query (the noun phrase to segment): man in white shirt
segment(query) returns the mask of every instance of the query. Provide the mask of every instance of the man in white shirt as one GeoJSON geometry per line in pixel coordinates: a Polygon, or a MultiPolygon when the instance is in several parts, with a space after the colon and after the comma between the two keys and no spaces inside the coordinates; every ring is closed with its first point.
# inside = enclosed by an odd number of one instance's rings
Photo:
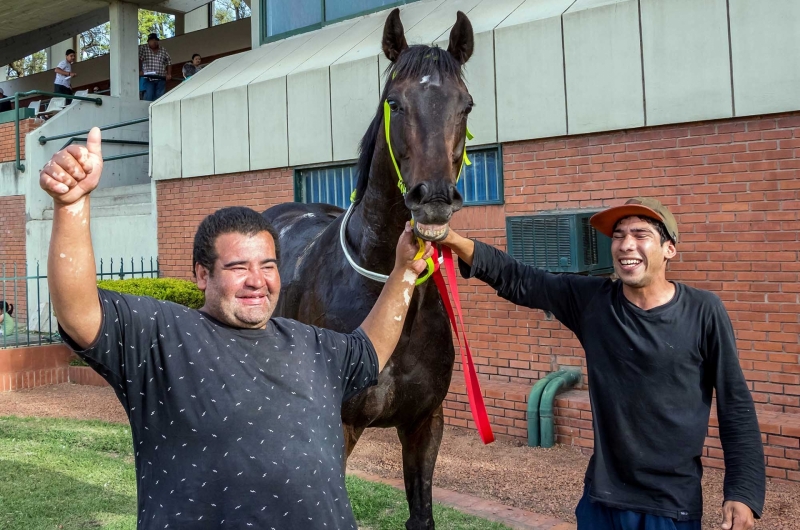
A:
{"type": "MultiPolygon", "coordinates": [[[[71,78],[77,75],[76,73],[72,72],[72,65],[76,59],[76,54],[74,50],[67,49],[65,59],[60,62],[55,69],[56,75],[54,86],[54,92],[58,94],[72,95],[73,91],[71,87],[71,78]]],[[[71,103],[71,99],[67,98],[67,104],[71,103]]]]}

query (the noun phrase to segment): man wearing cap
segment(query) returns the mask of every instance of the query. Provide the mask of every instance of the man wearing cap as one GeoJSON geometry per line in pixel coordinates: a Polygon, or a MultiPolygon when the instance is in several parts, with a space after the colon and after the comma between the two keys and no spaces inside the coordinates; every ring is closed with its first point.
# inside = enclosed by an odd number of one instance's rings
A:
{"type": "Polygon", "coordinates": [[[592,216],[591,225],[612,239],[611,253],[618,282],[608,278],[552,273],[519,263],[507,254],[488,245],[462,237],[451,231],[442,242],[458,254],[461,273],[466,278],[476,277],[497,290],[499,296],[519,305],[549,311],[577,336],[585,351],[593,417],[594,451],[585,476],[584,494],[575,511],[579,530],[700,530],[702,517],[701,460],[714,390],[726,470],[721,528],[725,530],[750,530],[762,512],[765,492],[765,468],[759,428],[751,396],[739,364],[733,327],[721,300],[712,293],[666,280],[667,262],[675,257],[679,234],[675,218],[657,199],[637,198],[592,216]]]}
{"type": "Polygon", "coordinates": [[[171,67],[171,60],[168,52],[159,45],[159,39],[157,33],[151,33],[148,37],[147,45],[139,47],[140,83],[140,92],[143,92],[142,99],[148,101],[154,101],[159,98],[165,93],[166,87],[166,82],[171,80],[170,65],[171,67]]]}

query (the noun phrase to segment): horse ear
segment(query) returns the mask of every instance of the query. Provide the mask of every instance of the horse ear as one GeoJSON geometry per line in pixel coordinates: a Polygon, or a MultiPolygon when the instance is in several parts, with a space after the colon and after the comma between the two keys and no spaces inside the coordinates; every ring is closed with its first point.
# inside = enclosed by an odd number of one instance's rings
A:
{"type": "Polygon", "coordinates": [[[456,22],[451,31],[449,41],[448,52],[462,65],[466,63],[474,52],[474,37],[472,25],[467,16],[462,12],[458,10],[456,22]]]}
{"type": "Polygon", "coordinates": [[[395,62],[399,56],[408,46],[404,34],[404,29],[400,17],[400,12],[399,8],[395,8],[389,15],[385,23],[382,41],[382,46],[384,54],[391,62],[395,62]]]}

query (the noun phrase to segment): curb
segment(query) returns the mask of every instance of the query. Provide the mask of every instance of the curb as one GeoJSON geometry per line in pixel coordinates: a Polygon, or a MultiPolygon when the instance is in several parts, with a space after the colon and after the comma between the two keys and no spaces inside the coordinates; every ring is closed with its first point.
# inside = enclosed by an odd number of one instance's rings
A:
{"type": "MultiPolygon", "coordinates": [[[[504,505],[500,503],[466,494],[440,488],[433,486],[433,501],[456,509],[462,512],[506,525],[515,530],[576,530],[576,525],[548,516],[504,505]]],[[[399,479],[389,479],[374,475],[355,469],[349,469],[346,473],[365,480],[385,484],[404,491],[404,482],[399,479]]]]}

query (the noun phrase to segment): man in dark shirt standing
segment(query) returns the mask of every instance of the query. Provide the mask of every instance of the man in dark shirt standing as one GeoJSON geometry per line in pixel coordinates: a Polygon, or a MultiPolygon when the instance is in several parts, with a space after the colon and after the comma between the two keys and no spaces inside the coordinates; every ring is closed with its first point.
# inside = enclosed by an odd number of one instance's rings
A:
{"type": "Polygon", "coordinates": [[[765,473],[763,449],[752,398],[739,365],[733,328],[721,300],[714,294],[666,280],[667,263],[677,254],[678,228],[674,217],[658,200],[639,197],[593,216],[590,223],[600,232],[612,238],[612,256],[618,281],[596,277],[554,274],[522,264],[495,248],[450,232],[443,242],[458,254],[462,276],[478,278],[497,290],[498,295],[516,304],[549,311],[576,335],[585,350],[593,416],[594,452],[586,473],[584,495],[576,509],[579,530],[700,530],[702,512],[701,459],[714,389],[726,468],[722,528],[726,530],[750,530],[762,512],[765,492],[765,473]]]}
{"type": "Polygon", "coordinates": [[[409,307],[404,295],[423,269],[431,251],[429,242],[422,259],[414,260],[417,248],[409,225],[398,243],[395,267],[374,307],[360,327],[351,334],[343,334],[272,316],[280,291],[278,236],[263,216],[247,208],[225,208],[205,218],[194,237],[193,263],[198,285],[205,293],[205,306],[198,311],[146,297],[129,296],[97,289],[89,222],[90,194],[97,186],[103,166],[99,129],[93,128],[84,147],[73,145],[55,154],[40,174],[40,185],[54,200],[53,228],[48,263],[50,294],[59,318],[59,328],[68,344],[112,385],[129,416],[134,443],[137,480],[139,529],[274,528],[357,529],[343,479],[344,438],[341,421],[341,403],[374,383],[397,344],[409,307]]]}

